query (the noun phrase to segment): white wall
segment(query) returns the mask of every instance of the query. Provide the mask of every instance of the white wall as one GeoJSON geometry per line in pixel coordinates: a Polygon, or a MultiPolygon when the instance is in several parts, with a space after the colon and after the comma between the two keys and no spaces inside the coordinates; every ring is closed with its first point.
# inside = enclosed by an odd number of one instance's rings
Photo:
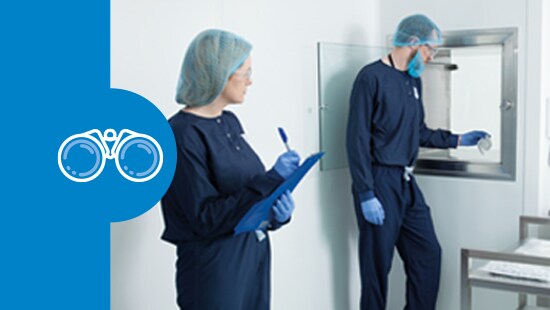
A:
{"type": "Polygon", "coordinates": [[[541,196],[544,192],[541,181],[544,179],[547,143],[544,137],[545,121],[545,108],[542,85],[542,76],[544,72],[542,64],[543,57],[542,50],[543,43],[542,22],[543,0],[527,1],[527,11],[530,17],[527,22],[528,56],[526,62],[529,69],[529,73],[526,77],[526,95],[527,101],[531,104],[527,106],[526,121],[526,132],[528,133],[525,139],[526,160],[525,173],[526,178],[524,183],[525,195],[524,204],[525,202],[526,211],[532,214],[545,214],[542,208],[542,203],[541,196]]]}
{"type": "MultiPolygon", "coordinates": [[[[233,108],[239,116],[247,132],[247,137],[268,167],[272,165],[277,155],[284,150],[275,128],[283,125],[290,137],[290,144],[304,156],[318,150],[317,79],[316,45],[317,41],[367,44],[379,40],[379,15],[376,0],[307,1],[209,0],[202,1],[154,0],[112,0],[111,5],[111,67],[112,87],[127,89],[140,94],[155,103],[167,117],[180,108],[173,101],[178,72],[186,46],[196,34],[205,28],[218,27],[232,31],[248,39],[254,46],[252,56],[254,85],[250,88],[244,105],[233,108]]],[[[297,209],[290,225],[272,235],[273,258],[272,303],[274,309],[357,309],[359,297],[359,285],[356,249],[356,227],[350,195],[350,180],[346,171],[342,170],[321,175],[315,170],[295,193],[297,209]]],[[[175,302],[174,273],[175,249],[159,240],[163,226],[158,205],[146,214],[134,220],[111,225],[111,305],[114,310],[176,309],[175,302]]]]}
{"type": "MultiPolygon", "coordinates": [[[[524,213],[534,214],[550,207],[549,185],[548,166],[540,167],[549,145],[540,132],[542,125],[540,98],[543,91],[550,97],[548,56],[542,61],[546,70],[536,69],[544,55],[550,55],[548,21],[546,26],[544,54],[528,36],[542,37],[537,26],[537,10],[526,3],[542,6],[543,0],[484,0],[443,1],[439,0],[368,0],[312,1],[211,0],[197,1],[163,0],[111,0],[112,87],[131,90],[151,100],[168,117],[179,108],[172,99],[183,54],[190,40],[204,28],[219,27],[238,33],[253,43],[253,84],[243,106],[234,108],[244,125],[248,138],[268,167],[283,150],[276,133],[276,127],[283,126],[289,132],[291,145],[305,155],[318,150],[318,129],[316,71],[316,41],[381,45],[403,16],[417,12],[428,14],[445,30],[506,27],[519,27],[519,82],[517,177],[515,182],[467,180],[441,177],[418,177],[432,212],[444,254],[442,281],[438,308],[445,310],[458,309],[458,252],[461,247],[501,249],[517,238],[517,215],[524,213]],[[537,79],[542,70],[544,80],[537,79]]],[[[350,178],[346,169],[321,173],[314,171],[295,193],[297,208],[291,225],[273,235],[273,278],[272,309],[358,309],[359,285],[356,243],[357,234],[350,193],[350,178]]],[[[163,227],[158,205],[146,214],[131,221],[111,225],[111,306],[115,310],[175,309],[174,267],[175,249],[159,239],[163,227]]],[[[473,295],[479,309],[498,309],[515,303],[515,296],[476,291],[473,295]]],[[[388,309],[400,309],[403,305],[404,287],[402,270],[396,258],[390,291],[388,309]]],[[[550,16],[547,2],[544,6],[547,22],[550,16]]]]}
{"type": "Polygon", "coordinates": [[[542,42],[541,63],[541,99],[540,128],[539,141],[541,146],[540,150],[539,169],[539,214],[544,215],[548,215],[550,211],[550,180],[550,89],[550,2],[541,0],[542,4],[541,14],[542,30],[540,38],[542,42]]]}

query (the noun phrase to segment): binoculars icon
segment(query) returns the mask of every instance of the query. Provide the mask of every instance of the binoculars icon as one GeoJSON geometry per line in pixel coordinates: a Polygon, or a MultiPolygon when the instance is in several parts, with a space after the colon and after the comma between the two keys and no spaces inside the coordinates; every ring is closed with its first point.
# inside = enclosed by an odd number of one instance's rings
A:
{"type": "Polygon", "coordinates": [[[114,129],[106,129],[103,135],[97,128],[86,132],[70,136],[61,144],[58,154],[58,164],[61,171],[66,177],[75,182],[88,182],[96,178],[103,170],[107,159],[114,159],[118,170],[123,177],[134,182],[145,182],[155,177],[161,169],[163,162],[163,155],[161,147],[156,140],[149,136],[126,129],[121,130],[117,136],[114,129]]]}

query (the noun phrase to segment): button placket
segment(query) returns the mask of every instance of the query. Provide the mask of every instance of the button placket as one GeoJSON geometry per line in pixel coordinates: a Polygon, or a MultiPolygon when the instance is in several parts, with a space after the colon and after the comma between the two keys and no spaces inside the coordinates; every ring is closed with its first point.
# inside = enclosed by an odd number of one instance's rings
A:
{"type": "Polygon", "coordinates": [[[232,137],[231,133],[227,132],[226,135],[227,137],[235,147],[235,148],[238,152],[241,149],[238,143],[238,139],[234,139],[230,138],[232,137]]]}
{"type": "Polygon", "coordinates": [[[233,135],[229,132],[229,128],[227,128],[227,126],[222,125],[222,121],[221,118],[219,118],[215,120],[217,121],[216,122],[223,127],[221,127],[222,132],[224,132],[225,136],[228,138],[229,142],[230,145],[236,149],[234,150],[240,151],[241,149],[241,147],[239,145],[237,140],[233,139],[232,138],[233,135]]]}

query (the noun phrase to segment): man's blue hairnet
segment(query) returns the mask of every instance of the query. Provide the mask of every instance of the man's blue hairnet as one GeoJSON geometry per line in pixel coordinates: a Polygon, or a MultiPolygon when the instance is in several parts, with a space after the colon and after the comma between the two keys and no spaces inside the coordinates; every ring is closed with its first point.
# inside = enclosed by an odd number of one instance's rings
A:
{"type": "Polygon", "coordinates": [[[194,39],[188,48],[182,65],[176,93],[176,101],[187,106],[201,106],[209,104],[217,98],[223,90],[231,74],[242,65],[249,55],[252,48],[252,45],[242,38],[232,33],[226,31],[215,29],[210,29],[202,32],[194,39]]]}
{"type": "Polygon", "coordinates": [[[412,46],[428,44],[435,45],[440,45],[442,42],[442,37],[441,32],[437,25],[426,16],[421,14],[415,14],[417,15],[412,15],[405,18],[400,22],[393,37],[393,45],[401,47],[404,46],[412,46]]]}

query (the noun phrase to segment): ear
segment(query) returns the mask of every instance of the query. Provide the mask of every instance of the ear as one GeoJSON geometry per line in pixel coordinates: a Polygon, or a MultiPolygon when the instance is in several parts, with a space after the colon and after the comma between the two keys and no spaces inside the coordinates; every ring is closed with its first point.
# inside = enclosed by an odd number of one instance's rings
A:
{"type": "Polygon", "coordinates": [[[410,51],[409,57],[409,61],[420,51],[421,45],[416,45],[412,46],[408,46],[408,47],[410,51]]]}

